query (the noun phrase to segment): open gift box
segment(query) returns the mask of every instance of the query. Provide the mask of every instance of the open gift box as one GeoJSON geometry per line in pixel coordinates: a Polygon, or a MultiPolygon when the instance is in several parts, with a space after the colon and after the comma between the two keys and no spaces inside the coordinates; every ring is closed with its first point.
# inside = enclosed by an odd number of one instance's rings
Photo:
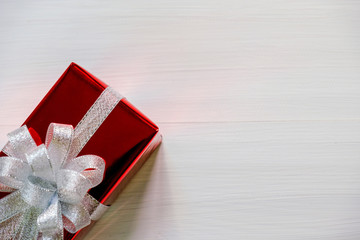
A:
{"type": "MultiPolygon", "coordinates": [[[[105,162],[104,176],[102,182],[89,190],[88,194],[104,205],[111,205],[124,187],[149,156],[161,142],[161,135],[158,127],[125,99],[113,90],[108,91],[108,86],[75,63],[72,63],[22,125],[26,125],[34,141],[38,145],[46,142],[48,128],[51,123],[59,123],[74,126],[76,136],[77,129],[81,128],[86,140],[79,141],[85,146],[80,147],[77,156],[81,156],[90,154],[100,156],[105,162]],[[103,105],[96,105],[98,101],[103,99],[109,92],[117,98],[110,110],[103,109],[103,105]],[[106,114],[102,117],[101,122],[96,122],[97,127],[93,130],[94,120],[89,115],[103,114],[104,110],[106,114]]],[[[94,221],[90,225],[74,233],[64,230],[64,239],[81,239],[94,221]]],[[[8,156],[6,145],[0,156],[8,156]]],[[[6,197],[8,193],[0,193],[2,198],[6,197]]],[[[102,104],[108,104],[105,100],[102,104]]]]}

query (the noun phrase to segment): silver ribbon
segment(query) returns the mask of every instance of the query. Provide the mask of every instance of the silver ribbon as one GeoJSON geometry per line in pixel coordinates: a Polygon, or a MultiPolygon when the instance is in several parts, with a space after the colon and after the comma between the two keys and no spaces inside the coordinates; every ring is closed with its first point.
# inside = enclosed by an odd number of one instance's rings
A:
{"type": "Polygon", "coordinates": [[[52,239],[63,240],[63,228],[71,233],[75,233],[79,230],[90,224],[91,220],[98,220],[107,208],[87,193],[89,189],[95,187],[102,181],[105,167],[105,162],[101,157],[93,155],[77,156],[88,141],[123,97],[110,88],[106,88],[102,93],[75,128],[70,125],[51,123],[47,131],[45,144],[37,146],[25,125],[8,134],[8,141],[3,150],[8,156],[0,158],[0,192],[13,192],[0,200],[0,239],[9,239],[34,240],[39,239],[48,240],[52,239]]]}

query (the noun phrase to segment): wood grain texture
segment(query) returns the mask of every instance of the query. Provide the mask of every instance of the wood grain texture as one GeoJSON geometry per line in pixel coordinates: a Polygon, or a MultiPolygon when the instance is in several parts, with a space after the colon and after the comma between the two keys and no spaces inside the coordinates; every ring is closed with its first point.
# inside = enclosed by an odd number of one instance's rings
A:
{"type": "Polygon", "coordinates": [[[315,239],[319,240],[360,239],[360,94],[360,32],[358,28],[360,2],[353,0],[285,1],[245,0],[121,1],[0,1],[0,143],[5,143],[7,133],[23,122],[28,115],[70,63],[74,61],[90,71],[127,97],[130,101],[159,125],[164,135],[164,143],[137,175],[112,207],[90,232],[87,239],[164,240],[235,239],[258,240],[262,239],[291,240],[315,239]]]}

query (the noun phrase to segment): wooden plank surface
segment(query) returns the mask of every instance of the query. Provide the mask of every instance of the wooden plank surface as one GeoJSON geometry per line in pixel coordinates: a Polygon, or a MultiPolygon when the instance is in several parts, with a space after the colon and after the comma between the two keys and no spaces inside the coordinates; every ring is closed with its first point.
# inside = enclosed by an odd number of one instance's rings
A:
{"type": "Polygon", "coordinates": [[[234,239],[256,240],[261,239],[287,240],[292,239],[350,240],[360,238],[360,94],[360,41],[359,20],[360,2],[351,0],[287,1],[245,0],[121,1],[0,1],[0,144],[6,143],[6,134],[21,124],[66,68],[72,60],[82,66],[123,94],[135,105],[159,125],[164,135],[164,142],[115,203],[88,235],[87,239],[165,240],[234,239]]]}

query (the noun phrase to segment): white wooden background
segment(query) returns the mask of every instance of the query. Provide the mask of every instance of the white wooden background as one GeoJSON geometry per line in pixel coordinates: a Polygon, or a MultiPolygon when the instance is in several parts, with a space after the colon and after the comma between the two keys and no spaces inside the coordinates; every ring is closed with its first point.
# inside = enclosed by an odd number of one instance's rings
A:
{"type": "Polygon", "coordinates": [[[324,240],[360,239],[360,18],[360,2],[356,0],[221,0],[192,0],[170,1],[166,0],[96,1],[2,1],[0,5],[0,137],[2,145],[6,140],[6,133],[19,126],[73,60],[115,88],[159,125],[164,135],[164,141],[161,147],[133,180],[110,210],[94,227],[86,239],[129,240],[194,240],[231,239],[258,240],[262,239],[287,240],[319,239],[324,240]]]}

